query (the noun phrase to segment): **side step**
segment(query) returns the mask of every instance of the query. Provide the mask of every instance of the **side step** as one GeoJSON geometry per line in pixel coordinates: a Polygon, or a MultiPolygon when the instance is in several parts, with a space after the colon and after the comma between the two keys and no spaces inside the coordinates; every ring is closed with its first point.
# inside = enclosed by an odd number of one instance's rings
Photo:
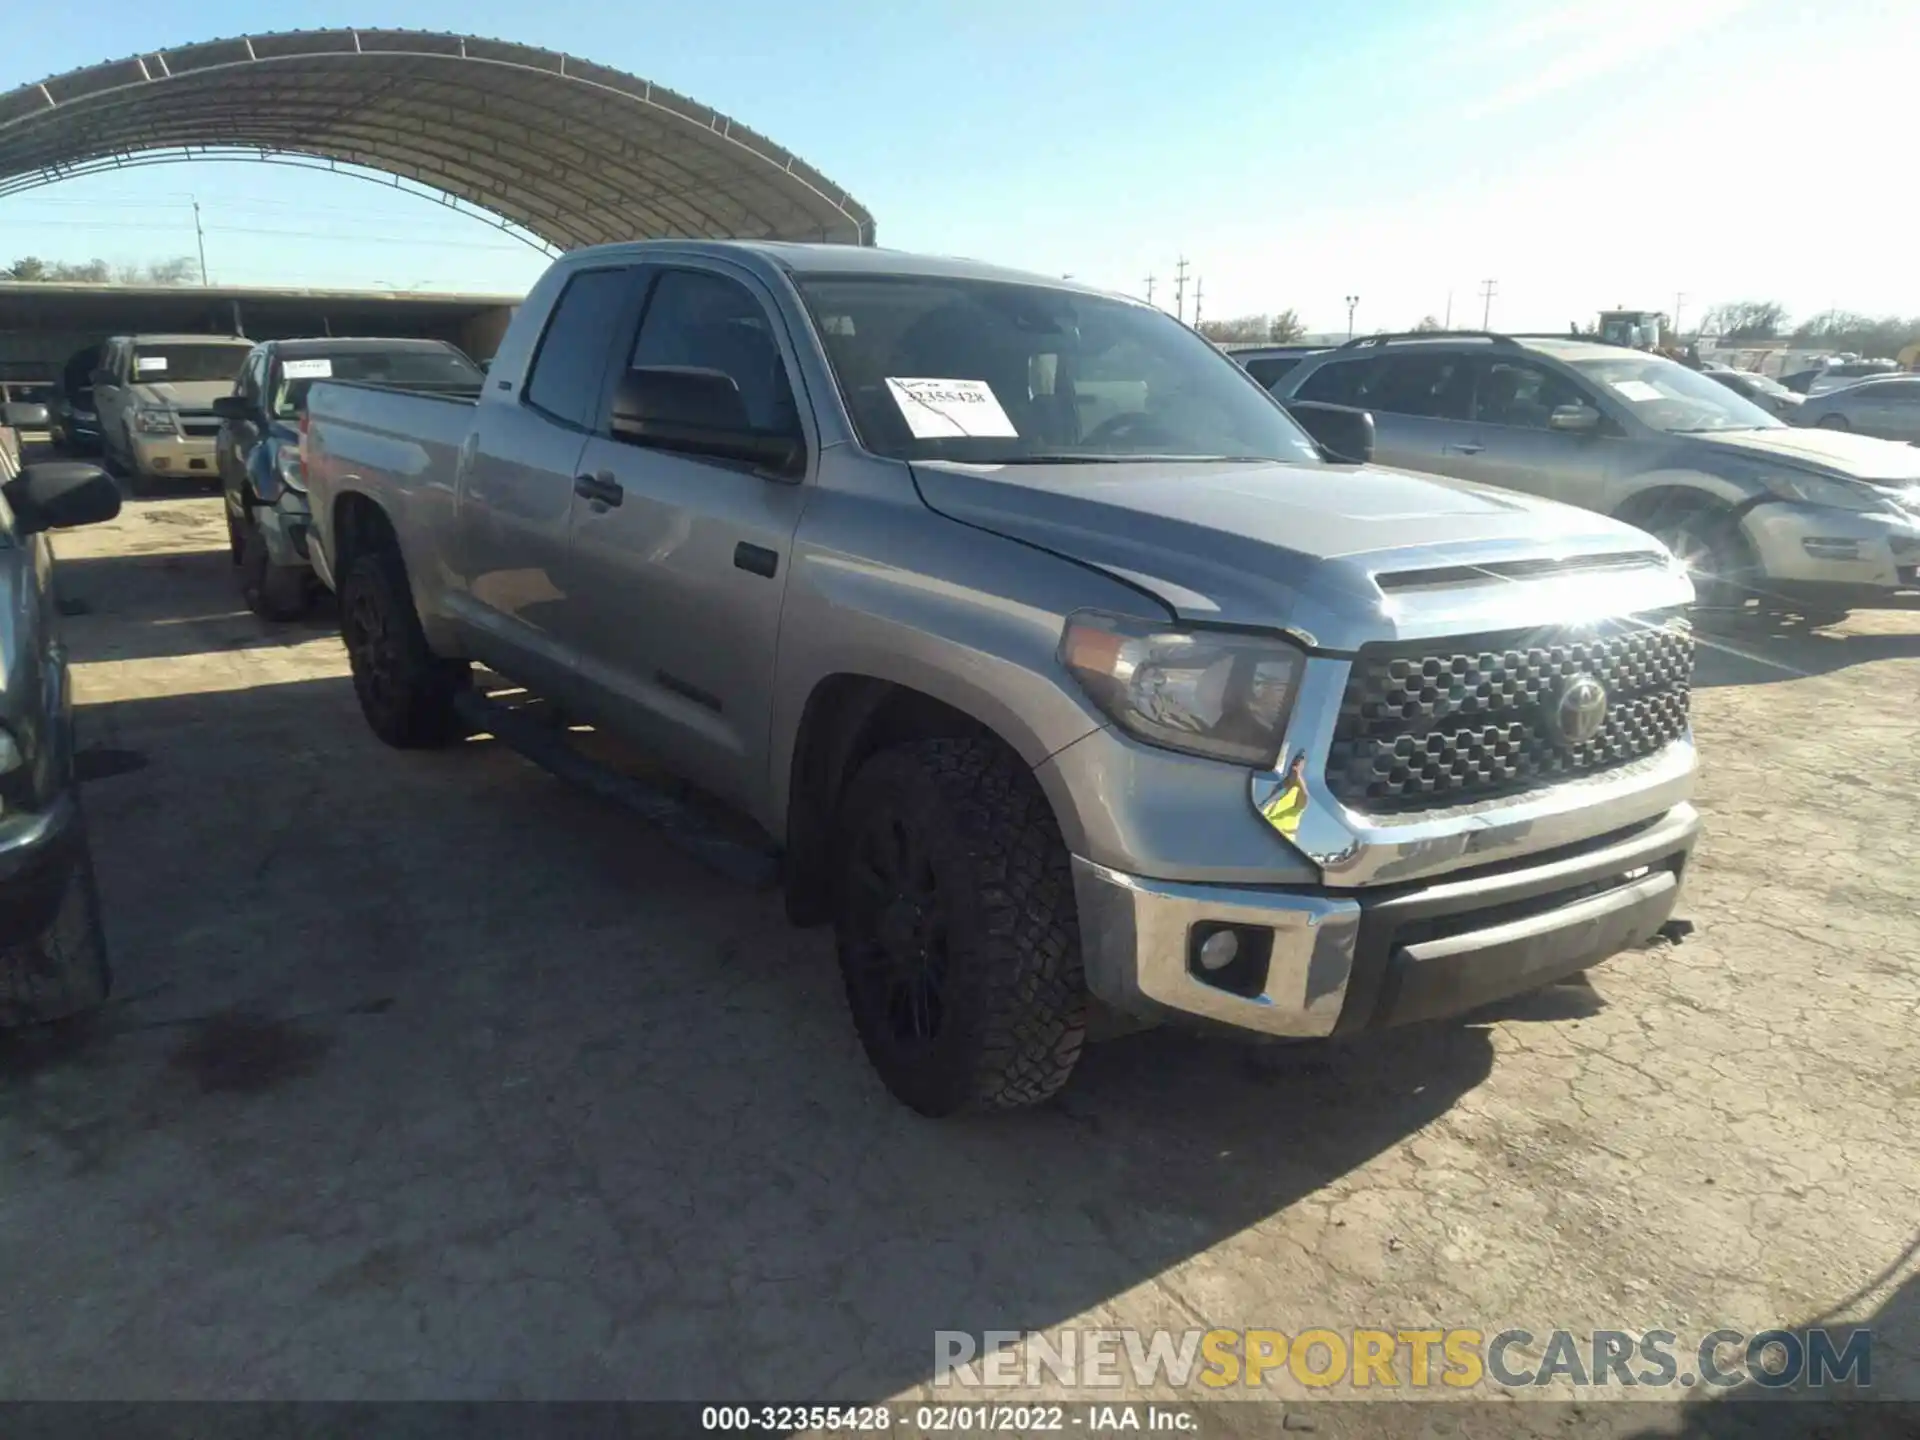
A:
{"type": "Polygon", "coordinates": [[[455,701],[457,713],[473,730],[488,732],[537,765],[564,780],[578,784],[631,810],[658,829],[669,842],[724,876],[760,891],[775,888],[781,879],[780,858],[774,851],[721,833],[704,813],[666,790],[610,768],[578,752],[565,739],[566,732],[491,699],[476,689],[462,692],[455,701]]]}

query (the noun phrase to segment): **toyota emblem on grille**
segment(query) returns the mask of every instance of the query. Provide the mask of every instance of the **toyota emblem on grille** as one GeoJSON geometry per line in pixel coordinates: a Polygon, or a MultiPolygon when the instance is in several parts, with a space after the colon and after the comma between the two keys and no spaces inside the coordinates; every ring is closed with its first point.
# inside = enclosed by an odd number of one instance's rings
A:
{"type": "Polygon", "coordinates": [[[1576,748],[1594,739],[1605,725],[1608,698],[1606,690],[1598,680],[1589,675],[1579,674],[1569,680],[1548,712],[1547,718],[1558,742],[1568,748],[1576,748]]]}

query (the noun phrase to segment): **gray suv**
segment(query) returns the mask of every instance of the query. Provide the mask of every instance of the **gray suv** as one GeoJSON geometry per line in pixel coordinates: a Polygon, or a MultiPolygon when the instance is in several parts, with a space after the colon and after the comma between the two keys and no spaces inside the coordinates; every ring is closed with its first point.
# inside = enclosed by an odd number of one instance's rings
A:
{"type": "Polygon", "coordinates": [[[1382,462],[1548,497],[1624,519],[1659,536],[1692,573],[1702,606],[1737,605],[1756,593],[1762,602],[1824,621],[1920,580],[1920,450],[1858,435],[1793,428],[1707,376],[1657,356],[1592,342],[1455,332],[1365,337],[1301,362],[1273,387],[1283,402],[1315,401],[1370,411],[1376,420],[1376,454],[1382,462]]]}

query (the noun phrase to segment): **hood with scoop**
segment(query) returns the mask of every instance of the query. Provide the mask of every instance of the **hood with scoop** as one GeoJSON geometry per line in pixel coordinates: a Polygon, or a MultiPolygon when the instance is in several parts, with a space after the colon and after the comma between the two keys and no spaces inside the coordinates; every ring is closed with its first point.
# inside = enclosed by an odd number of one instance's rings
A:
{"type": "MultiPolygon", "coordinates": [[[[1346,467],[1261,461],[1205,463],[1145,462],[971,466],[948,462],[915,462],[912,469],[924,503],[940,514],[1103,570],[1151,594],[1180,619],[1275,628],[1361,624],[1374,633],[1393,629],[1398,604],[1390,597],[1400,576],[1532,574],[1567,559],[1631,566],[1638,560],[1665,577],[1665,554],[1644,532],[1563,504],[1457,481],[1372,466],[1346,467]]],[[[1480,587],[1494,620],[1514,624],[1524,602],[1515,582],[1480,587]]]]}

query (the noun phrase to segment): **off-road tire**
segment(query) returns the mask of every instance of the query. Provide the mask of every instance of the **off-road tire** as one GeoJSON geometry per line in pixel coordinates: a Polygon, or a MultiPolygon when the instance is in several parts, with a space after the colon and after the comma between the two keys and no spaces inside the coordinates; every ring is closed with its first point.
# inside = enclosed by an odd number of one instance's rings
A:
{"type": "Polygon", "coordinates": [[[350,565],[340,590],[342,635],[348,651],[354,685],[364,717],[376,734],[390,745],[404,749],[435,748],[448,744],[461,733],[454,707],[455,696],[472,683],[469,663],[444,659],[433,654],[421,628],[402,559],[390,549],[363,552],[350,565]]]}
{"type": "Polygon", "coordinates": [[[100,899],[89,846],[83,827],[77,841],[79,851],[51,921],[42,935],[0,950],[0,1027],[17,1027],[66,1019],[97,1007],[109,996],[112,979],[103,926],[100,899]]]}
{"type": "Polygon", "coordinates": [[[266,540],[258,525],[249,521],[241,532],[239,564],[240,589],[246,604],[254,614],[271,621],[292,621],[306,614],[309,602],[308,577],[303,569],[272,565],[266,540]]]}
{"type": "Polygon", "coordinates": [[[1045,1101],[1067,1083],[1081,1052],[1087,1024],[1087,1003],[1068,855],[1046,799],[1026,767],[999,743],[985,739],[934,739],[904,744],[869,757],[852,780],[838,809],[834,852],[836,930],[841,968],[854,1024],[871,1063],[894,1096],[921,1114],[937,1118],[964,1110],[1009,1110],[1045,1101]],[[902,1038],[893,1011],[864,963],[883,950],[875,938],[888,903],[911,908],[902,890],[875,886],[872,846],[905,833],[924,863],[925,893],[939,914],[940,1022],[929,1037],[902,1038]]]}

